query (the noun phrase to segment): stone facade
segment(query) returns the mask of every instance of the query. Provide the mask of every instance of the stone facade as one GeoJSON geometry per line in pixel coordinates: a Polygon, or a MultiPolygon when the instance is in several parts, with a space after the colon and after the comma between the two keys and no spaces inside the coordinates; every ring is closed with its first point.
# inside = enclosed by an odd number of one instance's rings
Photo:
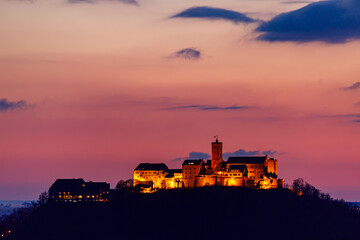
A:
{"type": "Polygon", "coordinates": [[[205,162],[201,159],[190,160],[185,160],[182,165],[182,169],[170,169],[163,163],[141,163],[134,171],[134,186],[140,187],[140,191],[147,192],[151,192],[157,189],[186,188],[190,188],[208,186],[224,186],[247,187],[265,189],[283,187],[284,181],[277,178],[277,166],[278,160],[264,156],[251,156],[231,157],[225,162],[222,157],[222,143],[217,140],[211,144],[212,148],[212,159],[205,162]]]}

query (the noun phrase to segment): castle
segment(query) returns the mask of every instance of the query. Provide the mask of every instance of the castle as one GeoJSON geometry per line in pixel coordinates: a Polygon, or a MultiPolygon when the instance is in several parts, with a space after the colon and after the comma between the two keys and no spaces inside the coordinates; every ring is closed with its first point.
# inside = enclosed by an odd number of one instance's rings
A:
{"type": "Polygon", "coordinates": [[[224,162],[222,155],[222,142],[219,142],[217,136],[215,142],[212,142],[212,155],[210,159],[205,162],[201,159],[191,160],[183,160],[182,169],[170,169],[163,163],[141,163],[134,169],[134,187],[139,188],[143,192],[151,192],[160,189],[183,188],[190,188],[208,186],[229,186],[244,187],[264,189],[283,187],[284,183],[283,179],[277,179],[278,172],[277,167],[278,160],[264,156],[252,156],[230,157],[224,162]]]}
{"type": "MultiPolygon", "coordinates": [[[[133,186],[135,191],[146,192],[153,192],[159,189],[190,188],[209,186],[226,186],[243,187],[265,189],[284,187],[284,180],[277,178],[278,173],[277,166],[278,160],[264,156],[251,156],[229,157],[227,161],[223,160],[222,142],[219,142],[216,136],[216,141],[211,143],[212,153],[211,159],[205,162],[201,159],[185,160],[182,165],[182,169],[170,169],[163,163],[140,163],[134,170],[133,186]]],[[[87,182],[81,179],[59,179],[49,188],[49,201],[52,202],[109,202],[111,198],[116,198],[116,190],[110,189],[110,184],[105,182],[87,182]]]]}

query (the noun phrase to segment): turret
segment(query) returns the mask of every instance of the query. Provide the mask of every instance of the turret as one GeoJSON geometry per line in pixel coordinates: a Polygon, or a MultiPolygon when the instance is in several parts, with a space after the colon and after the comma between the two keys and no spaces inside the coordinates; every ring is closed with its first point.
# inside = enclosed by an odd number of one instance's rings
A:
{"type": "Polygon", "coordinates": [[[213,172],[217,172],[221,171],[223,163],[222,154],[222,142],[219,142],[217,136],[215,136],[215,142],[212,142],[212,154],[211,165],[213,172]]]}

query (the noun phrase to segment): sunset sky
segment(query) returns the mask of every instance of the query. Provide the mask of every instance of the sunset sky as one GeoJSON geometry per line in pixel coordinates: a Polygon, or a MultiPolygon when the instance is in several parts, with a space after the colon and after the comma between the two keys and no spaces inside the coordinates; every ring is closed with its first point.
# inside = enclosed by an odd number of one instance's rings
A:
{"type": "Polygon", "coordinates": [[[87,181],[108,181],[113,188],[118,180],[132,178],[132,171],[141,162],[163,162],[173,168],[181,168],[181,160],[190,156],[205,156],[209,154],[214,135],[218,135],[226,153],[268,154],[279,159],[279,177],[290,183],[299,177],[332,196],[350,201],[360,201],[360,16],[360,0],[336,0],[321,2],[290,0],[107,0],[0,0],[0,199],[35,199],[58,178],[83,178],[87,181]]]}

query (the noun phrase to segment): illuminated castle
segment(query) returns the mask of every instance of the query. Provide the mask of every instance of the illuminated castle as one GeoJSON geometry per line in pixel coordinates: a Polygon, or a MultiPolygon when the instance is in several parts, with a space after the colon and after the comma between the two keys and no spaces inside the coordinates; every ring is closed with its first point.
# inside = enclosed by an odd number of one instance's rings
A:
{"type": "Polygon", "coordinates": [[[277,164],[278,160],[264,156],[254,156],[230,157],[225,162],[222,157],[222,142],[219,142],[216,136],[216,141],[212,143],[212,155],[211,160],[204,161],[200,159],[198,160],[185,160],[182,165],[182,169],[170,169],[163,163],[141,163],[134,169],[134,187],[138,187],[141,191],[150,192],[159,189],[184,188],[190,188],[208,186],[231,186],[255,188],[265,189],[283,187],[284,183],[283,179],[277,179],[277,164]]]}

